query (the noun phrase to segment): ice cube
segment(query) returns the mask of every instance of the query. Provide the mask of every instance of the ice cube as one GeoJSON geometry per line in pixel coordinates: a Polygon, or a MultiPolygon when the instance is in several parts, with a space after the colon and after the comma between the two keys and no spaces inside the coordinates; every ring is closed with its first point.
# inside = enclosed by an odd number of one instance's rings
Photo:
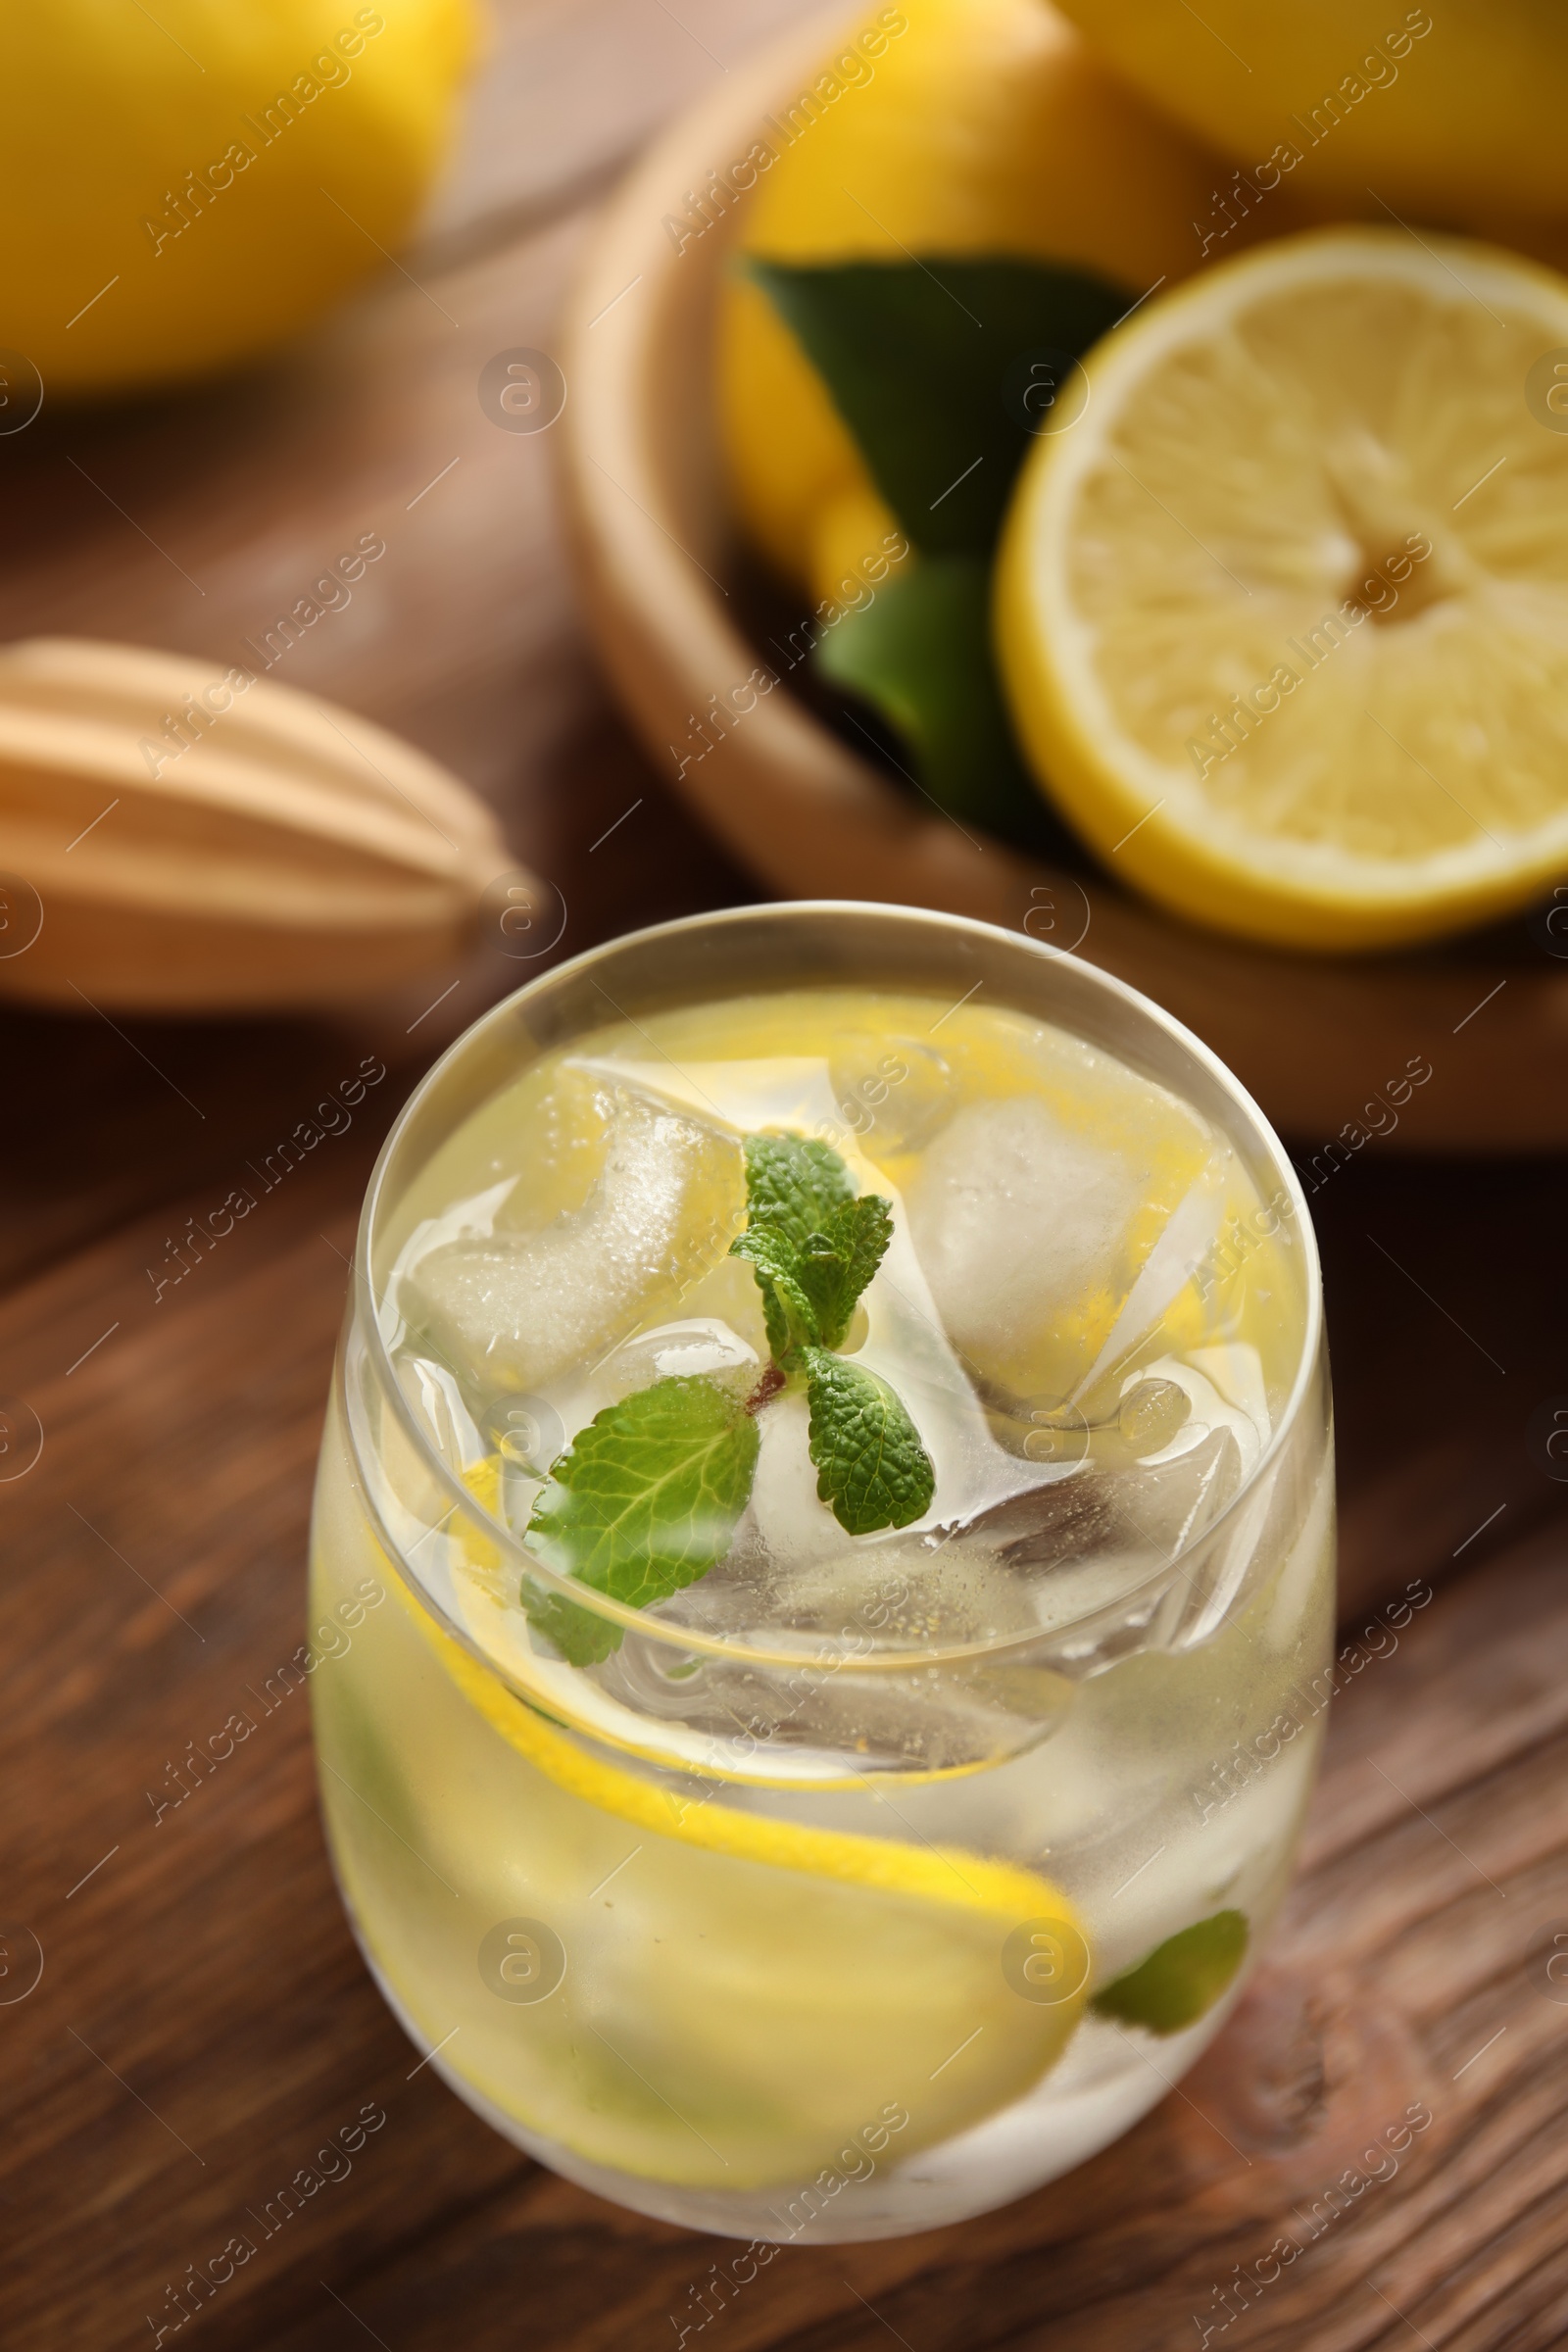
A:
{"type": "Polygon", "coordinates": [[[1192,1413],[1191,1400],[1182,1386],[1168,1379],[1134,1375],[1120,1401],[1116,1425],[1116,1434],[1134,1457],[1146,1457],[1173,1445],[1192,1413]]]}
{"type": "MultiPolygon", "coordinates": [[[[916,1648],[933,1642],[977,1642],[1029,1631],[1038,1621],[1026,1583],[984,1543],[954,1546],[953,1525],[928,1523],[856,1539],[846,1533],[817,1493],[817,1470],[809,1457],[808,1398],[788,1390],[758,1412],[760,1450],[752,1496],[728,1556],[706,1580],[679,1594],[667,1613],[712,1632],[817,1634],[874,1647],[916,1648]]],[[[990,1499],[1007,1491],[999,1481],[962,1475],[978,1466],[970,1461],[949,1484],[962,1494],[990,1499]]],[[[1052,1474],[1032,1471],[998,1454],[998,1461],[1037,1483],[1052,1474]]]]}
{"type": "Polygon", "coordinates": [[[1189,1425],[1184,1451],[1159,1460],[1109,1469],[1088,1457],[1071,1476],[1001,1503],[951,1533],[949,1554],[979,1548],[1028,1587],[1038,1624],[1063,1638],[1060,1662],[1067,1671],[1081,1671],[1138,1643],[1162,1592],[1158,1574],[1214,1523],[1240,1490],[1244,1475],[1243,1452],[1231,1428],[1189,1425]]]}
{"type": "Polygon", "coordinates": [[[1199,1640],[1220,1622],[1252,1567],[1267,1495],[1256,1491],[1214,1544],[1162,1582],[1158,1572],[1212,1529],[1256,1469],[1268,1440],[1270,1423],[1260,1362],[1250,1344],[1232,1343],[1157,1358],[1126,1376],[1117,1419],[1083,1432],[1080,1464],[1056,1487],[1012,1498],[965,1522],[954,1541],[990,1545],[1007,1566],[1030,1581],[1044,1624],[1064,1634],[1063,1661],[1070,1671],[1085,1671],[1144,1640],[1165,1647],[1199,1640]]]}
{"type": "Polygon", "coordinates": [[[830,1063],[831,1082],[841,1115],[858,1142],[860,1150],[874,1161],[917,1149],[931,1137],[952,1108],[955,1080],[946,1058],[929,1045],[902,1034],[852,1032],[838,1039],[830,1063]]]}
{"type": "Polygon", "coordinates": [[[1236,1442],[1244,1474],[1250,1474],[1268,1441],[1272,1427],[1260,1358],[1250,1343],[1230,1342],[1156,1358],[1126,1378],[1123,1402],[1130,1405],[1142,1390],[1176,1388],[1187,1401],[1187,1417],[1163,1449],[1145,1448],[1146,1461],[1164,1461],[1187,1451],[1200,1435],[1216,1429],[1228,1429],[1236,1442]]]}
{"type": "Polygon", "coordinates": [[[1155,1567],[1171,1559],[1214,1519],[1237,1491],[1242,1473],[1242,1454],[1230,1430],[1210,1429],[1177,1458],[1108,1470],[1088,1460],[1074,1476],[999,1504],[965,1533],[982,1536],[1008,1565],[1032,1576],[1106,1556],[1155,1567]]]}
{"type": "Polygon", "coordinates": [[[1102,1373],[1108,1374],[1149,1337],[1211,1252],[1224,1213],[1226,1168],[1233,1155],[1223,1147],[1213,1154],[1198,1179],[1169,1214],[1100,1347],[1094,1362],[1079,1380],[1077,1395],[1092,1394],[1102,1373]]]}
{"type": "Polygon", "coordinates": [[[532,1233],[491,1230],[441,1243],[404,1271],[401,1303],[406,1320],[454,1365],[465,1385],[482,1394],[535,1392],[598,1357],[724,1254],[744,1200],[744,1172],[739,1144],[694,1118],[623,1087],[602,1100],[609,1133],[601,1172],[582,1206],[532,1233]]]}
{"type": "Polygon", "coordinates": [[[757,1349],[719,1318],[705,1315],[668,1323],[639,1334],[613,1348],[592,1371],[592,1390],[602,1404],[614,1402],[664,1378],[706,1376],[749,1394],[762,1370],[757,1349]]]}
{"type": "Polygon", "coordinates": [[[760,1449],[750,1507],[758,1539],[769,1557],[782,1568],[797,1569],[811,1563],[836,1561],[848,1552],[853,1540],[848,1537],[817,1493],[818,1473],[808,1454],[808,1405],[805,1395],[790,1392],[758,1415],[760,1449]]]}
{"type": "Polygon", "coordinates": [[[916,1251],[949,1334],[961,1353],[1025,1395],[1049,1386],[1049,1359],[1084,1361],[1080,1323],[1086,1299],[1103,1292],[1125,1256],[1125,1238],[1143,1201],[1140,1166],[1066,1126],[1039,1096],[1021,1096],[969,1104],[936,1137],[906,1196],[916,1251]]]}

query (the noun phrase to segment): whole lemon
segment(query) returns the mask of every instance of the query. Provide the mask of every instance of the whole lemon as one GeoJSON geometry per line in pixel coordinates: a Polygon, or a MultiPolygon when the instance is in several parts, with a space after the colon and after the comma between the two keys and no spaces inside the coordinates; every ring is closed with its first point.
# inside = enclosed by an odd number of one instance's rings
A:
{"type": "MultiPolygon", "coordinates": [[[[1085,268],[1130,289],[1129,300],[1193,270],[1203,254],[1193,220],[1210,213],[1222,167],[1114,76],[1045,0],[902,0],[867,12],[797,94],[783,93],[747,166],[755,184],[740,225],[738,253],[796,264],[872,260],[896,264],[942,255],[1032,258],[1085,268]]],[[[761,289],[732,266],[718,328],[721,428],[734,505],[750,536],[784,575],[824,595],[858,554],[869,553],[894,526],[824,386],[761,289]]],[[[1278,231],[1298,224],[1284,189],[1261,226],[1278,231]]],[[[1243,220],[1223,248],[1232,251],[1259,230],[1243,220]]]]}
{"type": "Polygon", "coordinates": [[[1197,11],[1162,0],[1061,0],[1062,7],[1111,65],[1173,117],[1248,169],[1277,161],[1316,196],[1334,197],[1372,219],[1412,208],[1429,220],[1484,229],[1518,214],[1542,219],[1568,214],[1568,146],[1560,130],[1563,95],[1568,86],[1568,16],[1556,0],[1446,0],[1432,9],[1396,0],[1317,0],[1309,7],[1273,0],[1208,0],[1197,11]]]}
{"type": "Polygon", "coordinates": [[[46,6],[10,9],[0,44],[0,211],[7,223],[7,267],[0,296],[0,342],[38,369],[46,396],[113,393],[201,375],[240,361],[295,331],[384,258],[412,222],[446,142],[456,90],[474,44],[470,0],[158,0],[151,10],[122,0],[49,0],[46,6]]]}

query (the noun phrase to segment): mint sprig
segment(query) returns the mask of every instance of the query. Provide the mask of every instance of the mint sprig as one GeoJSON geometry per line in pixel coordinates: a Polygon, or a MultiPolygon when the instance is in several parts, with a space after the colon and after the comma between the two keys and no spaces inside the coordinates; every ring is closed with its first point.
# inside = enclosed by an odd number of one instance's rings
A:
{"type": "Polygon", "coordinates": [[[934,1470],[907,1410],[884,1379],[838,1356],[858,1300],[880,1264],[892,1238],[892,1205],[879,1195],[855,1196],[853,1177],[838,1153],[819,1142],[791,1135],[752,1137],[747,1143],[749,1223],[730,1252],[750,1262],[762,1295],[766,1328],[775,1362],[787,1378],[804,1375],[809,1406],[809,1455],[818,1472],[818,1494],[852,1537],[908,1525],[928,1510],[934,1492],[934,1470]]]}
{"type": "MultiPolygon", "coordinates": [[[[601,1411],[555,1461],[528,1522],[525,1539],[543,1564],[633,1607],[647,1607],[699,1579],[726,1555],[752,1492],[760,1446],[757,1416],[776,1394],[804,1382],[808,1405],[808,1445],[821,1497],[852,1537],[908,1525],[930,1508],[935,1471],[904,1403],[885,1380],[836,1353],[892,1239],[892,1205],[879,1195],[857,1196],[854,1176],[838,1153],[821,1142],[785,1133],[747,1137],[748,1223],[730,1252],[753,1265],[774,1363],[749,1399],[704,1376],[662,1379],[601,1411]]],[[[577,1666],[600,1662],[621,1645],[622,1629],[525,1578],[521,1597],[531,1621],[577,1666]]]]}

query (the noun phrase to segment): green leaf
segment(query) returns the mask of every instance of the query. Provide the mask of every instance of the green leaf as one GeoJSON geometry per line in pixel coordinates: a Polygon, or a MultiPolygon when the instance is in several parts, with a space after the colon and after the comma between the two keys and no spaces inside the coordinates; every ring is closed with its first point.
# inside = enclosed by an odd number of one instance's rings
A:
{"type": "MultiPolygon", "coordinates": [[[[543,1563],[635,1608],[646,1607],[700,1578],[725,1554],[750,1496],[759,1448],[758,1426],[740,1398],[705,1377],[666,1378],[604,1409],[557,1459],[528,1523],[526,1539],[543,1563]]],[[[622,1632],[554,1594],[540,1602],[525,1586],[522,1604],[575,1664],[605,1656],[619,1644],[622,1632]]]]}
{"type": "Polygon", "coordinates": [[[934,1494],[935,1471],[906,1409],[890,1386],[878,1376],[824,1349],[812,1347],[802,1351],[808,1382],[810,1458],[819,1471],[817,1494],[852,1537],[908,1525],[928,1510],[934,1494]]]}
{"type": "Polygon", "coordinates": [[[773,1357],[781,1364],[806,1346],[839,1347],[859,1297],[874,1275],[892,1236],[892,1205],[878,1195],[856,1197],[854,1177],[839,1154],[822,1143],[786,1132],[746,1138],[750,1225],[731,1246],[730,1254],[751,1262],[763,1298],[764,1317],[773,1357]]]}
{"type": "Polygon", "coordinates": [[[568,1663],[580,1667],[602,1662],[620,1646],[624,1630],[613,1622],[574,1604],[530,1580],[525,1580],[520,1600],[531,1622],[559,1647],[568,1663]]]}
{"type": "Polygon", "coordinates": [[[817,642],[811,660],[819,676],[858,697],[893,730],[914,770],[910,778],[945,812],[1028,847],[1067,852],[1069,839],[1031,779],[1018,752],[999,681],[992,643],[990,561],[974,555],[926,559],[880,588],[872,602],[845,613],[817,642]]]}
{"type": "Polygon", "coordinates": [[[729,1252],[751,1262],[762,1294],[769,1342],[775,1360],[791,1372],[807,1372],[810,1456],[818,1471],[818,1493],[852,1536],[908,1524],[928,1509],[934,1490],[934,1470],[906,1408],[885,1381],[830,1352],[844,1340],[857,1302],[878,1268],[892,1236],[892,1205],[879,1195],[856,1196],[854,1177],[839,1154],[819,1142],[784,1132],[746,1138],[750,1222],[729,1252]]]}
{"type": "Polygon", "coordinates": [[[731,1245],[730,1254],[751,1261],[762,1298],[769,1346],[776,1361],[783,1362],[796,1348],[820,1338],[817,1306],[802,1279],[801,1254],[814,1235],[831,1223],[840,1209],[854,1201],[857,1183],[841,1156],[826,1144],[788,1132],[751,1135],[745,1138],[749,1229],[731,1245]]]}
{"type": "Polygon", "coordinates": [[[1124,290],[1089,272],[1016,258],[965,259],[935,255],[926,260],[798,267],[755,259],[747,264],[804,348],[858,443],[876,485],[921,553],[990,555],[1020,461],[1039,425],[1041,375],[1030,380],[1030,368],[1080,356],[1120,318],[1141,289],[1124,290]]]}
{"type": "Polygon", "coordinates": [[[804,1336],[833,1349],[842,1344],[858,1300],[875,1273],[892,1238],[891,1202],[876,1195],[865,1195],[840,1205],[823,1230],[808,1237],[798,1258],[798,1282],[812,1310],[814,1329],[804,1336]]]}
{"type": "Polygon", "coordinates": [[[856,1198],[856,1181],[840,1154],[824,1143],[787,1132],[750,1135],[745,1140],[749,1215],[753,1222],[764,1219],[782,1230],[798,1250],[814,1232],[824,1229],[837,1205],[856,1198]]]}
{"type": "Polygon", "coordinates": [[[1090,2006],[1100,2015],[1143,2028],[1159,2036],[1170,2035],[1199,2021],[1229,1986],[1246,1953],[1250,1934],[1245,1913],[1227,1908],[1166,1939],[1134,1968],[1096,1993],[1090,2006]]]}
{"type": "Polygon", "coordinates": [[[818,1338],[818,1320],[815,1306],[803,1281],[801,1255],[781,1226],[768,1221],[757,1221],[731,1245],[729,1254],[751,1262],[762,1297],[765,1326],[772,1354],[779,1363],[796,1348],[818,1338]]]}

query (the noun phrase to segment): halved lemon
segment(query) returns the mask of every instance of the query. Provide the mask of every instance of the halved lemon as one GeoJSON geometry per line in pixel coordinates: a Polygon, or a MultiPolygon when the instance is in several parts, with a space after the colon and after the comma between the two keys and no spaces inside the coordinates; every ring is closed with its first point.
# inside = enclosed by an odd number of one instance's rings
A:
{"type": "Polygon", "coordinates": [[[998,568],[997,636],[1013,713],[1038,776],[1109,868],[1187,916],[1245,936],[1329,951],[1436,937],[1526,905],[1568,867],[1568,280],[1495,248],[1391,227],[1320,231],[1267,245],[1152,302],[1095,347],[1067,428],[1043,436],[1019,479],[998,568]]]}

